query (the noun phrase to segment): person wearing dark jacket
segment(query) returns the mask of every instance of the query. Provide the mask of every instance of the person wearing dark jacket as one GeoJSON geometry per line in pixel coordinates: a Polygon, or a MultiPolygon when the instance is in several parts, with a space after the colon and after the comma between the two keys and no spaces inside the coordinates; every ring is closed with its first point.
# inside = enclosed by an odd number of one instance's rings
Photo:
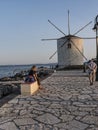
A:
{"type": "Polygon", "coordinates": [[[32,66],[31,70],[30,70],[28,75],[26,79],[25,78],[25,82],[29,83],[33,83],[33,82],[37,81],[38,84],[40,89],[44,89],[41,87],[41,84],[39,78],[37,74],[37,69],[35,65],[33,66],[32,66]]]}
{"type": "Polygon", "coordinates": [[[41,86],[40,81],[37,74],[37,69],[35,65],[31,68],[31,69],[29,73],[29,77],[33,78],[31,77],[33,77],[36,82],[37,80],[37,82],[40,87],[40,84],[41,86]]]}

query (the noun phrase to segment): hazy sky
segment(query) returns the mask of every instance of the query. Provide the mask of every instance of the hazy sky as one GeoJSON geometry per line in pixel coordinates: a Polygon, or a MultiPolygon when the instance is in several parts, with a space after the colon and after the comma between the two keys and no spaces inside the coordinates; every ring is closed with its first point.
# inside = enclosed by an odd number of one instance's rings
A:
{"type": "MultiPolygon", "coordinates": [[[[94,25],[94,19],[95,17],[98,13],[98,0],[0,0],[0,65],[5,64],[22,64],[39,63],[43,63],[56,62],[57,60],[57,55],[51,60],[49,60],[49,56],[57,49],[56,42],[57,41],[46,41],[44,42],[40,40],[43,38],[58,38],[64,36],[48,23],[48,19],[49,19],[55,24],[63,31],[67,34],[68,33],[67,24],[68,26],[67,19],[67,11],[69,8],[70,12],[70,20],[71,34],[75,33],[76,31],[86,24],[91,21],[93,21],[91,25],[90,25],[78,34],[78,36],[82,37],[86,37],[95,36],[95,32],[92,29],[94,25]]],[[[86,57],[90,58],[95,57],[96,53],[96,41],[94,40],[85,40],[84,43],[84,52],[86,56],[86,57]]]]}

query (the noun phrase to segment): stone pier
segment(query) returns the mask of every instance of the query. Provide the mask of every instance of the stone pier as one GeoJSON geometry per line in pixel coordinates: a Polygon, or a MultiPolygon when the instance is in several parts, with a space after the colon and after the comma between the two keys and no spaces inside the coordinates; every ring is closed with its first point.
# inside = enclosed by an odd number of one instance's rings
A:
{"type": "Polygon", "coordinates": [[[87,74],[85,74],[81,71],[59,71],[55,73],[50,77],[41,82],[44,89],[37,91],[39,92],[32,96],[25,96],[19,95],[13,99],[9,101],[0,108],[0,130],[98,130],[98,82],[95,82],[94,85],[90,86],[87,74]]]}

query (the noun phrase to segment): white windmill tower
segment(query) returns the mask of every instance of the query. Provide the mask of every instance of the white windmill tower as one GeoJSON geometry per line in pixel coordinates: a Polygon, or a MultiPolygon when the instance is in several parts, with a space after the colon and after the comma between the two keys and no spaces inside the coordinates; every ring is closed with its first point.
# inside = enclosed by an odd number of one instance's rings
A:
{"type": "Polygon", "coordinates": [[[69,10],[68,12],[68,35],[67,35],[63,32],[55,25],[49,20],[47,21],[52,25],[60,32],[64,35],[64,37],[51,39],[42,39],[42,41],[49,40],[57,40],[57,51],[55,51],[51,57],[48,59],[51,59],[57,52],[58,60],[58,64],[59,68],[62,68],[70,66],[76,66],[83,65],[84,58],[86,60],[88,59],[84,56],[83,47],[83,39],[96,39],[94,38],[82,38],[75,35],[77,34],[90,24],[92,23],[92,21],[87,24],[75,33],[72,36],[70,33],[69,17],[69,10]]]}
{"type": "Polygon", "coordinates": [[[69,35],[64,37],[63,37],[57,40],[57,44],[58,56],[58,64],[60,67],[60,68],[68,66],[81,65],[83,65],[83,56],[82,57],[81,52],[83,54],[83,39],[80,38],[72,35],[69,35]],[[71,41],[67,40],[69,36],[70,36],[70,40],[71,41]],[[66,44],[63,45],[63,44],[65,41],[66,39],[66,44]],[[70,43],[72,42],[75,44],[70,43]],[[79,52],[80,49],[81,53],[79,52]],[[60,46],[64,45],[63,46],[63,47],[60,46]],[[76,47],[77,45],[77,49],[76,47]]]}

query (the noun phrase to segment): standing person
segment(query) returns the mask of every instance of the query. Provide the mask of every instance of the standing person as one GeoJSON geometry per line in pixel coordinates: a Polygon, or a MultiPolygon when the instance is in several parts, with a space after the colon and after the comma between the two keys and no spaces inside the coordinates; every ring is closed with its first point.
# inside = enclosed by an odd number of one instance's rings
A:
{"type": "Polygon", "coordinates": [[[89,61],[88,65],[88,69],[89,75],[90,85],[93,85],[94,80],[95,82],[96,76],[97,66],[95,62],[93,60],[93,59],[89,61]]]}

